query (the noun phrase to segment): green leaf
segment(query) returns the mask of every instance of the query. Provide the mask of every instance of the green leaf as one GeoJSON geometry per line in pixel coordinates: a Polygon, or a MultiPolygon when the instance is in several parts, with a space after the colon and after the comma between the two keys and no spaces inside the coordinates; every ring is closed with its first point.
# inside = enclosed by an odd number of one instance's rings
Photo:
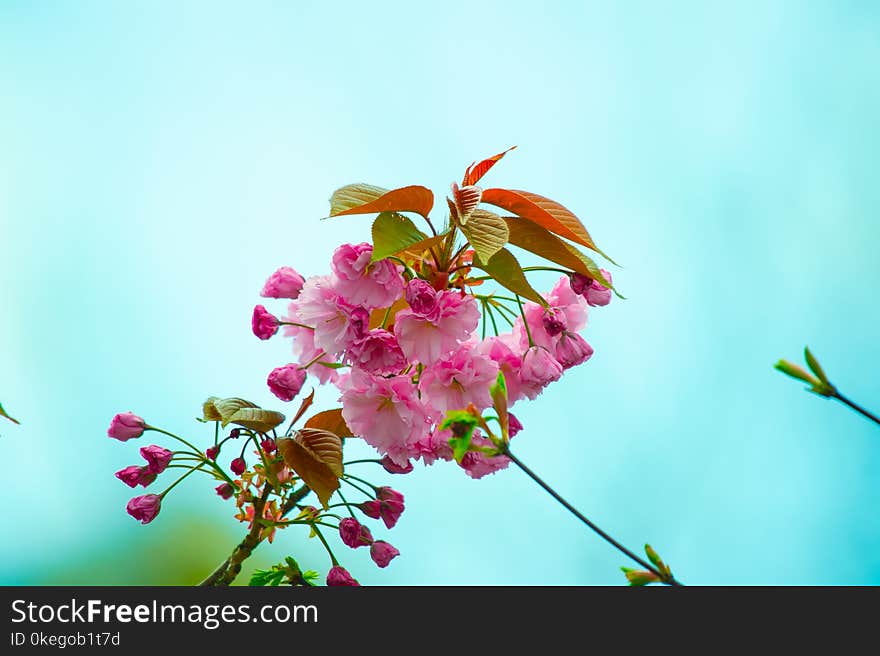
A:
{"type": "Polygon", "coordinates": [[[244,427],[259,433],[267,433],[279,425],[285,420],[285,416],[281,413],[276,411],[266,410],[259,408],[243,407],[230,416],[228,423],[233,423],[244,427]]]}
{"type": "Polygon", "coordinates": [[[503,372],[499,371],[496,381],[490,388],[490,394],[493,401],[493,406],[497,413],[502,430],[502,434],[505,441],[509,439],[508,399],[506,381],[503,372]]]}
{"type": "Polygon", "coordinates": [[[383,188],[363,183],[358,183],[345,186],[334,191],[330,199],[331,211],[331,216],[339,215],[344,212],[376,200],[388,192],[388,190],[383,188]]]}
{"type": "Polygon", "coordinates": [[[607,288],[613,288],[601,273],[600,269],[594,261],[576,247],[569,244],[542,227],[528,220],[516,217],[504,217],[509,229],[509,243],[513,245],[533,253],[573,271],[589,277],[607,288]]]}
{"type": "Polygon", "coordinates": [[[813,386],[821,385],[821,382],[802,368],[789,361],[783,359],[778,361],[774,366],[774,368],[792,377],[803,381],[813,386]]]}
{"type": "Polygon", "coordinates": [[[427,218],[433,204],[433,193],[423,186],[413,185],[388,191],[384,189],[364,184],[355,184],[341,188],[334,192],[330,199],[331,207],[331,217],[336,216],[354,214],[367,214],[385,212],[399,212],[408,211],[417,213],[427,218]]]}
{"type": "Polygon", "coordinates": [[[663,566],[663,562],[657,553],[649,544],[645,544],[644,548],[647,556],[652,564],[659,568],[663,566]]]}
{"type": "Polygon", "coordinates": [[[468,240],[479,258],[484,261],[488,261],[507,244],[509,236],[509,230],[506,222],[498,215],[482,209],[475,209],[471,214],[467,223],[458,225],[462,232],[468,240]]]}
{"type": "Polygon", "coordinates": [[[9,420],[16,424],[20,424],[20,422],[14,418],[9,415],[4,409],[1,403],[0,405],[0,416],[4,417],[9,420]]]}
{"type": "Polygon", "coordinates": [[[497,282],[509,290],[544,307],[547,307],[547,301],[529,284],[519,263],[513,255],[506,249],[502,248],[486,262],[477,256],[474,261],[474,265],[487,273],[497,282]]]}
{"type": "Polygon", "coordinates": [[[439,427],[442,430],[450,429],[453,433],[453,437],[449,439],[449,444],[453,450],[453,458],[460,464],[463,457],[470,449],[472,437],[475,429],[479,422],[479,418],[465,410],[448,411],[446,417],[439,427]]]}
{"type": "Polygon", "coordinates": [[[224,428],[230,423],[231,419],[236,412],[243,408],[257,408],[258,406],[249,401],[236,397],[221,399],[214,397],[210,397],[205,403],[203,407],[206,419],[213,417],[219,417],[221,424],[224,428]]]}
{"type": "Polygon", "coordinates": [[[374,262],[399,253],[429,238],[418,229],[410,219],[400,214],[393,212],[381,212],[372,225],[373,252],[371,257],[374,262]]]}
{"type": "Polygon", "coordinates": [[[819,363],[810,351],[808,347],[805,347],[805,358],[808,365],[811,370],[821,381],[827,385],[831,384],[819,363]]]}
{"type": "Polygon", "coordinates": [[[645,570],[637,570],[626,567],[621,567],[628,581],[630,586],[644,586],[653,583],[661,582],[661,580],[657,575],[652,572],[645,570]]]}

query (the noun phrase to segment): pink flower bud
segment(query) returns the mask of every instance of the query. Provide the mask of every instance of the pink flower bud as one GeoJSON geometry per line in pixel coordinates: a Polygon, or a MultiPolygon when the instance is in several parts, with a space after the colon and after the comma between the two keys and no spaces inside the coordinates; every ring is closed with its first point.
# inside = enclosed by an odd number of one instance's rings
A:
{"type": "Polygon", "coordinates": [[[171,461],[173,456],[172,452],[166,449],[156,445],[151,445],[140,449],[140,454],[147,460],[149,469],[152,473],[157,475],[163,472],[167,467],[171,461]]]}
{"type": "Polygon", "coordinates": [[[589,277],[579,273],[573,273],[570,278],[570,285],[575,294],[582,295],[587,291],[593,281],[589,277]]]}
{"type": "Polygon", "coordinates": [[[306,371],[296,364],[289,364],[275,369],[268,375],[267,384],[274,395],[283,401],[291,401],[300,391],[306,379],[306,371]]]}
{"type": "Polygon", "coordinates": [[[144,524],[148,524],[158,515],[161,505],[161,496],[154,494],[148,494],[133,498],[129,501],[126,507],[126,511],[134,518],[144,524]]]}
{"type": "Polygon", "coordinates": [[[150,471],[148,467],[133,465],[118,471],[114,474],[117,478],[130,487],[133,488],[139,485],[145,487],[155,480],[156,474],[150,471]]]}
{"type": "Polygon", "coordinates": [[[344,586],[359,587],[360,585],[350,574],[345,568],[337,565],[332,568],[328,573],[326,580],[326,584],[329,586],[344,586]]]}
{"type": "Polygon", "coordinates": [[[278,320],[275,316],[268,312],[263,305],[257,305],[254,309],[252,317],[252,329],[255,336],[262,340],[267,340],[273,336],[278,330],[279,325],[278,320]]]}
{"type": "Polygon", "coordinates": [[[512,438],[522,430],[523,426],[516,416],[512,413],[508,412],[508,425],[509,437],[512,438]]]}
{"type": "Polygon", "coordinates": [[[265,452],[270,454],[276,451],[277,447],[275,440],[272,438],[267,438],[261,441],[261,447],[265,452]]]}
{"type": "Polygon", "coordinates": [[[560,378],[563,372],[563,367],[545,347],[533,346],[523,355],[520,371],[520,379],[521,391],[530,399],[536,398],[546,386],[560,378]]]}
{"type": "Polygon", "coordinates": [[[543,311],[542,320],[544,328],[548,335],[553,336],[557,336],[566,329],[567,325],[565,313],[555,308],[548,308],[543,311]]]}
{"type": "MultiPolygon", "coordinates": [[[[605,306],[610,303],[612,295],[612,290],[602,285],[593,279],[589,287],[583,295],[590,306],[605,306]]],[[[611,273],[604,269],[600,269],[601,274],[610,285],[612,281],[611,273]]]]}
{"type": "Polygon", "coordinates": [[[267,280],[261,292],[261,296],[267,298],[281,298],[294,299],[298,298],[304,283],[304,278],[293,269],[285,266],[280,268],[271,275],[267,280]]]}
{"type": "Polygon", "coordinates": [[[126,441],[130,439],[140,437],[143,433],[146,425],[143,419],[131,412],[116,414],[111,421],[108,431],[108,436],[121,441],[126,441]]]}
{"type": "Polygon", "coordinates": [[[353,518],[349,517],[340,521],[339,526],[340,537],[343,543],[352,548],[356,548],[367,545],[372,544],[373,538],[369,529],[353,518]]]}
{"type": "Polygon", "coordinates": [[[368,516],[375,519],[381,518],[388,529],[392,528],[397,522],[404,509],[404,496],[386,485],[377,489],[377,499],[360,504],[359,508],[368,516]]]}
{"type": "Polygon", "coordinates": [[[370,547],[370,555],[374,562],[381,568],[387,567],[391,560],[399,555],[400,552],[390,544],[381,540],[373,542],[370,547]]]}
{"type": "Polygon", "coordinates": [[[235,428],[231,430],[229,437],[233,439],[238,439],[240,436],[240,430],[239,428],[235,428]]]}
{"type": "Polygon", "coordinates": [[[230,464],[230,468],[233,473],[238,476],[242,475],[246,469],[247,466],[245,460],[240,457],[233,460],[230,464]]]}
{"type": "Polygon", "coordinates": [[[381,465],[388,473],[395,474],[406,474],[413,471],[413,465],[408,459],[405,466],[401,466],[396,463],[387,455],[381,459],[381,465]]]}
{"type": "Polygon", "coordinates": [[[439,309],[437,293],[431,285],[425,280],[414,278],[407,285],[405,292],[405,298],[411,309],[416,315],[434,320],[437,319],[439,309]]]}
{"type": "Polygon", "coordinates": [[[593,349],[579,334],[566,331],[562,335],[558,341],[555,348],[555,356],[564,369],[568,369],[572,367],[586,362],[593,354],[593,349]]]}
{"type": "Polygon", "coordinates": [[[234,487],[228,483],[222,483],[215,488],[216,493],[224,499],[228,499],[231,498],[235,491],[234,487]]]}
{"type": "Polygon", "coordinates": [[[206,457],[212,461],[216,460],[220,450],[220,446],[213,446],[206,449],[206,457]]]}

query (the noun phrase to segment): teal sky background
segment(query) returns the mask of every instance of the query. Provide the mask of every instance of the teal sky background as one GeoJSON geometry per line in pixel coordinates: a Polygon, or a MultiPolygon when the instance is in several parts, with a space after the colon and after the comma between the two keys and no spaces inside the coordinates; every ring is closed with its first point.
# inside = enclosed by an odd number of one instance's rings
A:
{"type": "MultiPolygon", "coordinates": [[[[121,444],[105,437],[112,414],[126,410],[207,444],[212,432],[193,421],[207,395],[240,396],[278,408],[264,381],[269,370],[288,361],[289,341],[260,342],[250,334],[249,318],[266,275],[285,263],[308,275],[325,272],[335,245],[369,238],[369,218],[323,221],[332,189],[359,180],[386,187],[425,183],[441,197],[469,162],[518,145],[485,179],[487,185],[531,190],[562,202],[584,220],[597,242],[624,266],[613,273],[626,299],[593,311],[586,333],[596,356],[517,413],[527,428],[515,441],[519,456],[591,518],[634,549],[650,541],[684,582],[698,584],[880,584],[880,428],[834,403],[810,395],[771,368],[778,357],[797,358],[808,343],[844,393],[880,409],[878,168],[880,148],[880,10],[871,2],[612,3],[363,3],[31,2],[0,2],[0,400],[23,425],[0,424],[0,458],[5,499],[0,510],[0,584],[192,582],[211,570],[243,533],[206,478],[177,488],[154,523],[143,527],[123,512],[131,491],[113,477],[147,442],[121,444]]],[[[355,576],[367,584],[621,584],[624,558],[578,524],[516,469],[473,482],[455,467],[438,465],[401,478],[364,472],[405,492],[408,508],[396,529],[373,531],[403,552],[386,570],[377,570],[364,553],[338,549],[355,576]]],[[[293,527],[252,559],[264,567],[288,554],[323,573],[329,565],[319,546],[293,527]]],[[[321,389],[320,402],[332,408],[333,391],[321,389]]]]}

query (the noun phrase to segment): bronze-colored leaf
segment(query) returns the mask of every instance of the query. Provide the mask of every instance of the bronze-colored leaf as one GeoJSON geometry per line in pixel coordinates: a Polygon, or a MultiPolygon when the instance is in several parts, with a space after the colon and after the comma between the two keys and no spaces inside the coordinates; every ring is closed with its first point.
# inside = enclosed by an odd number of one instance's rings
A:
{"type": "Polygon", "coordinates": [[[467,169],[463,178],[462,186],[474,185],[502,158],[509,152],[517,147],[513,146],[503,152],[495,155],[480,162],[471,164],[467,169]]]}
{"type": "Polygon", "coordinates": [[[331,217],[355,214],[366,214],[386,212],[412,212],[417,213],[427,218],[433,205],[433,193],[425,187],[417,185],[413,185],[389,191],[381,188],[363,184],[355,184],[340,188],[334,192],[330,199],[331,207],[331,217]]]}
{"type": "Polygon", "coordinates": [[[314,402],[315,391],[316,390],[312,389],[309,395],[302,400],[300,406],[291,423],[291,426],[296,424],[296,423],[305,413],[308,409],[314,402]]]}
{"type": "Polygon", "coordinates": [[[492,188],[483,190],[482,201],[507,210],[523,218],[528,219],[554,233],[597,252],[614,262],[597,247],[583,224],[572,212],[557,202],[534,193],[524,191],[492,188]]]}
{"type": "Polygon", "coordinates": [[[314,429],[297,430],[295,438],[281,438],[275,441],[285,462],[317,496],[322,505],[326,509],[330,498],[340,485],[339,478],[343,475],[342,458],[342,439],[332,433],[314,429]]]}
{"type": "Polygon", "coordinates": [[[474,265],[487,273],[498,283],[522,297],[533,301],[547,308],[547,301],[529,284],[519,263],[513,255],[507,249],[501,248],[489,261],[484,263],[477,257],[474,261],[474,265]]]}
{"type": "Polygon", "coordinates": [[[229,423],[239,425],[259,433],[267,433],[279,425],[285,420],[285,416],[281,413],[276,411],[266,410],[259,408],[244,407],[235,412],[229,419],[229,423]]]}
{"type": "Polygon", "coordinates": [[[466,224],[458,224],[461,230],[470,243],[476,253],[482,261],[488,261],[507,244],[509,236],[509,230],[506,222],[498,215],[482,209],[477,209],[472,211],[466,224]]]}
{"type": "Polygon", "coordinates": [[[342,415],[342,408],[324,411],[316,414],[306,421],[305,428],[312,429],[326,430],[342,438],[350,437],[354,435],[350,428],[347,425],[342,415]]]}
{"type": "Polygon", "coordinates": [[[233,397],[224,399],[213,399],[213,407],[220,416],[221,424],[224,428],[230,423],[232,416],[242,408],[258,408],[256,404],[240,398],[233,397]]]}

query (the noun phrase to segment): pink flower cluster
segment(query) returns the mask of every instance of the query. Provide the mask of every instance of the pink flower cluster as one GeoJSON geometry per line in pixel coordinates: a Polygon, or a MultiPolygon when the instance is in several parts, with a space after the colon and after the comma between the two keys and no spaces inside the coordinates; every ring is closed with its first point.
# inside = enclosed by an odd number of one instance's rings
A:
{"type": "MultiPolygon", "coordinates": [[[[490,388],[501,371],[505,375],[510,406],[524,399],[534,399],[568,369],[587,361],[594,351],[579,333],[587,324],[589,306],[607,305],[612,291],[580,274],[564,275],[546,296],[547,308],[528,301],[510,331],[480,339],[476,333],[481,319],[480,303],[464,287],[437,289],[436,278],[431,283],[389,258],[373,262],[371,244],[343,244],[332,254],[331,274],[304,278],[288,267],[278,271],[265,284],[274,290],[278,279],[291,279],[288,313],[280,320],[258,305],[254,314],[254,334],[266,340],[280,327],[293,341],[294,361],[270,372],[267,385],[283,401],[291,401],[301,390],[309,373],[321,384],[331,383],[339,389],[343,415],[348,427],[383,455],[383,464],[390,473],[405,473],[412,470],[412,461],[453,460],[449,432],[438,429],[447,411],[465,409],[470,403],[481,411],[491,406],[490,388]]],[[[479,478],[507,466],[507,459],[471,452],[460,463],[470,477],[479,478]]],[[[491,444],[476,433],[473,444],[491,444]]],[[[602,272],[610,283],[610,273],[602,272]]]]}

